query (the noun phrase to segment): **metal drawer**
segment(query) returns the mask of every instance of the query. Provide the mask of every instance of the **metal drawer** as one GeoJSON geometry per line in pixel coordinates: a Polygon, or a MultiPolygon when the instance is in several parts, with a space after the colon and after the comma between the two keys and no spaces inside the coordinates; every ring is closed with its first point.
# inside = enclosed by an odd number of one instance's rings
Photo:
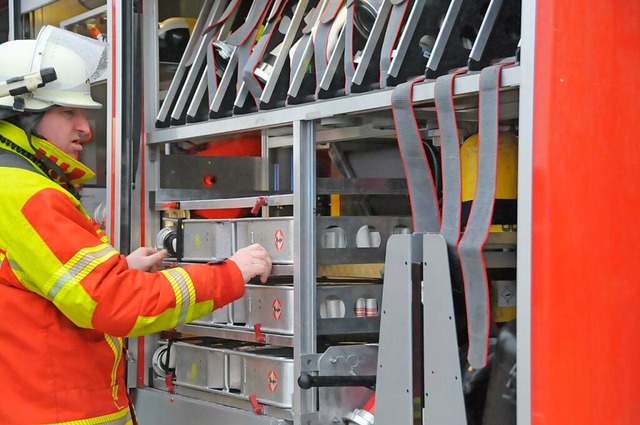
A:
{"type": "Polygon", "coordinates": [[[193,321],[194,324],[208,325],[221,324],[228,324],[233,325],[246,323],[245,302],[244,297],[243,297],[223,307],[215,310],[211,313],[193,321]]]}
{"type": "Polygon", "coordinates": [[[217,348],[178,342],[173,345],[176,358],[176,384],[181,385],[186,385],[204,388],[212,388],[223,389],[225,386],[225,350],[221,348],[217,348]]]}
{"type": "MultiPolygon", "coordinates": [[[[377,312],[382,300],[382,285],[376,283],[354,282],[349,284],[341,283],[324,283],[317,286],[316,308],[319,334],[347,334],[367,332],[376,332],[379,328],[379,318],[377,312]],[[367,299],[370,309],[366,311],[367,299]],[[359,308],[365,309],[361,314],[359,308]]],[[[293,285],[246,285],[245,304],[247,327],[253,328],[258,323],[262,331],[294,335],[295,306],[293,285]]]]}
{"type": "Polygon", "coordinates": [[[289,217],[285,218],[240,219],[236,221],[236,226],[237,248],[248,246],[254,243],[260,243],[268,252],[274,264],[293,264],[294,246],[293,218],[289,217]]]}
{"type": "Polygon", "coordinates": [[[176,358],[175,372],[176,376],[175,385],[237,398],[249,399],[254,394],[261,403],[283,408],[291,408],[293,404],[292,398],[294,389],[293,352],[292,348],[286,347],[256,346],[252,344],[233,342],[212,345],[205,342],[201,345],[184,342],[177,342],[173,345],[176,358]]]}
{"type": "Polygon", "coordinates": [[[230,257],[235,251],[234,241],[235,223],[230,220],[191,219],[182,221],[183,231],[183,261],[206,262],[213,260],[230,257]]]}
{"type": "Polygon", "coordinates": [[[242,355],[244,362],[243,394],[247,396],[255,395],[259,402],[285,408],[293,408],[294,376],[293,350],[289,348],[275,347],[261,347],[245,350],[242,355]]]}

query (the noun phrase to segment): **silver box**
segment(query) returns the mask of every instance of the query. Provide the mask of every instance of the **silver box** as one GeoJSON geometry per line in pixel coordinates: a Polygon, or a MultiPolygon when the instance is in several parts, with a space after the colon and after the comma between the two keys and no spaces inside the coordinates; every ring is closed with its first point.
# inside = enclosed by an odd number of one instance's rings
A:
{"type": "Polygon", "coordinates": [[[180,342],[177,342],[173,345],[176,358],[176,384],[202,388],[212,388],[223,389],[225,385],[225,358],[226,354],[224,349],[210,347],[180,342]]]}
{"type": "Polygon", "coordinates": [[[243,394],[248,397],[255,394],[259,402],[285,408],[293,408],[293,395],[295,382],[293,358],[293,350],[289,348],[280,348],[263,347],[243,353],[244,365],[243,394]]]}
{"type": "Polygon", "coordinates": [[[262,331],[290,334],[293,334],[294,318],[294,295],[293,286],[288,286],[272,285],[268,286],[254,285],[246,285],[245,290],[245,308],[247,320],[247,326],[253,328],[255,324],[260,324],[262,331]]]}
{"type": "Polygon", "coordinates": [[[235,251],[234,240],[235,225],[234,221],[230,220],[191,219],[182,221],[183,229],[183,261],[205,262],[217,259],[229,258],[235,251]]]}
{"type": "Polygon", "coordinates": [[[294,388],[293,349],[289,347],[255,346],[232,342],[225,346],[221,345],[198,345],[185,342],[177,342],[173,345],[175,349],[176,363],[176,385],[208,392],[247,399],[254,394],[260,403],[291,409],[294,388]]]}
{"type": "Polygon", "coordinates": [[[215,310],[211,313],[193,321],[193,323],[203,325],[224,324],[228,324],[232,325],[237,324],[242,324],[246,323],[245,304],[244,296],[234,302],[223,307],[215,310]]]}
{"type": "Polygon", "coordinates": [[[240,248],[248,246],[254,243],[260,243],[268,252],[274,264],[293,264],[294,246],[294,224],[292,216],[285,218],[270,218],[248,219],[240,219],[236,221],[236,226],[237,247],[240,248]]]}
{"type": "MultiPolygon", "coordinates": [[[[382,285],[376,283],[355,282],[351,283],[331,283],[317,284],[316,313],[318,320],[318,333],[326,335],[377,332],[379,328],[379,315],[372,311],[372,315],[368,317],[358,317],[356,306],[358,301],[366,303],[366,299],[375,300],[376,310],[380,308],[382,301],[382,285]]],[[[246,326],[252,328],[259,323],[262,331],[292,335],[294,331],[294,291],[292,285],[256,285],[248,284],[246,288],[245,296],[246,326]]]]}

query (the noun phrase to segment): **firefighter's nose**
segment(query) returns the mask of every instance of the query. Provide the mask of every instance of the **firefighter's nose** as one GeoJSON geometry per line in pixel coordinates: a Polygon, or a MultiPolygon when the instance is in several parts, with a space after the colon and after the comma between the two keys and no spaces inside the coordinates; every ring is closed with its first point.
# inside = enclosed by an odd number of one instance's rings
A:
{"type": "Polygon", "coordinates": [[[84,144],[89,142],[92,140],[93,136],[93,132],[91,128],[90,127],[86,130],[80,131],[80,135],[79,139],[80,143],[84,144]]]}

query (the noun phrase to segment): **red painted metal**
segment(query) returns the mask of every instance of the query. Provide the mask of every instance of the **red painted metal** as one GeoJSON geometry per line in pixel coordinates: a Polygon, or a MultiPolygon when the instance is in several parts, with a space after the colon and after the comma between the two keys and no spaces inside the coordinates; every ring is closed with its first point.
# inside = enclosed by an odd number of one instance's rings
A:
{"type": "Polygon", "coordinates": [[[640,1],[587,1],[537,0],[533,153],[532,266],[532,389],[532,424],[637,424],[640,420],[640,364],[637,360],[640,349],[640,282],[637,264],[640,238],[639,212],[640,208],[640,144],[637,137],[640,132],[640,52],[637,41],[640,35],[640,1]]]}

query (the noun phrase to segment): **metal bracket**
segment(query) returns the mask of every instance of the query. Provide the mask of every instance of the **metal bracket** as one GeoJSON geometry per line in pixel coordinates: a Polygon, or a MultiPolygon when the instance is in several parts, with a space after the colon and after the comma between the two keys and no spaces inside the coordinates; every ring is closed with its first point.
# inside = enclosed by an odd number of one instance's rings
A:
{"type": "Polygon", "coordinates": [[[301,372],[317,372],[319,369],[319,361],[322,356],[321,354],[300,354],[301,362],[301,372]]]}

